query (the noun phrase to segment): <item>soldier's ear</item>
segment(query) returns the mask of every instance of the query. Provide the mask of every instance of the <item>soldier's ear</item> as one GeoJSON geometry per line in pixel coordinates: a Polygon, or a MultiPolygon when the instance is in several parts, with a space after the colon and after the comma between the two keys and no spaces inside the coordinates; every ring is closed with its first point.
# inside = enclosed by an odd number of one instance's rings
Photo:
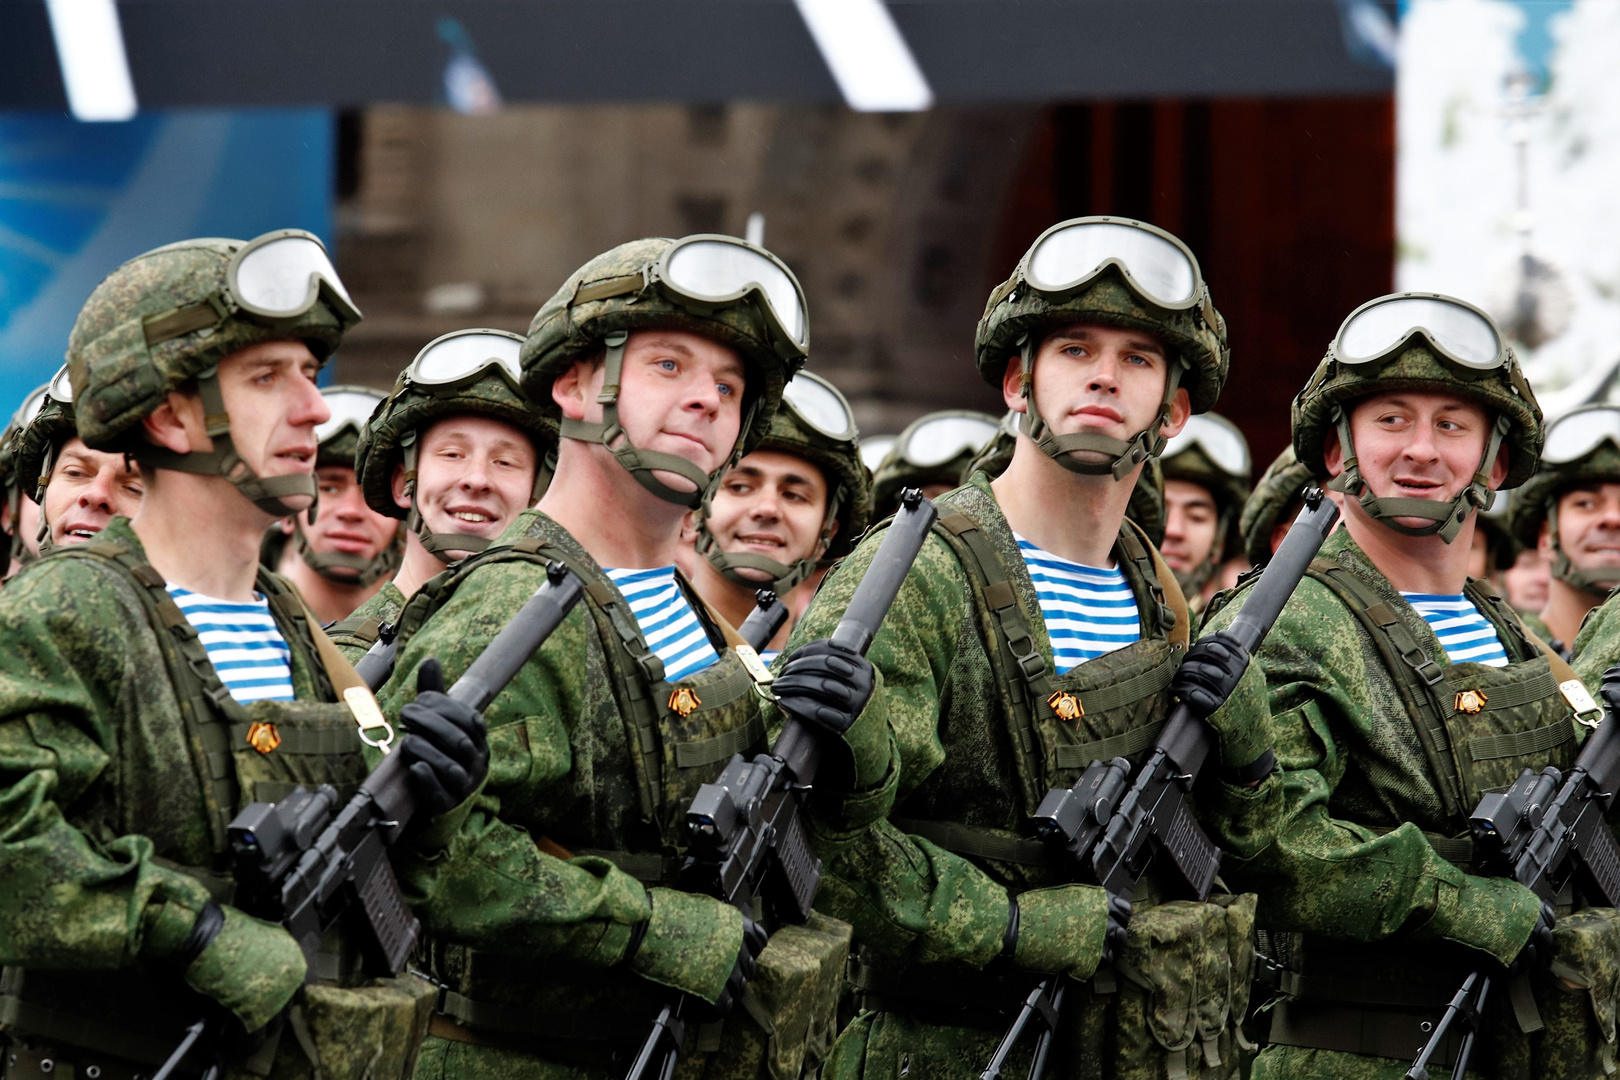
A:
{"type": "Polygon", "coordinates": [[[177,453],[206,452],[212,449],[212,440],[207,437],[200,395],[171,391],[159,406],[142,419],[142,430],[146,438],[155,445],[177,453]]]}
{"type": "Polygon", "coordinates": [[[402,509],[411,509],[412,501],[405,491],[406,484],[404,463],[395,464],[390,480],[390,493],[396,505],[402,509]]]}
{"type": "Polygon", "coordinates": [[[551,396],[566,418],[577,420],[586,419],[587,404],[594,401],[599,392],[595,377],[598,372],[605,372],[605,366],[598,358],[588,358],[575,361],[555,378],[552,385],[551,396]]]}
{"type": "Polygon", "coordinates": [[[1550,561],[1555,555],[1551,539],[1550,524],[1547,520],[1543,520],[1539,527],[1537,546],[1537,551],[1542,559],[1550,561]]]}
{"type": "Polygon", "coordinates": [[[1331,477],[1338,477],[1344,470],[1343,451],[1336,428],[1330,429],[1324,439],[1323,454],[1325,465],[1331,477]]]}
{"type": "Polygon", "coordinates": [[[1027,407],[1022,394],[1022,368],[1021,359],[1017,354],[1008,358],[1003,377],[1003,389],[1004,403],[1010,410],[1021,413],[1025,412],[1027,407]]]}
{"type": "Polygon", "coordinates": [[[1500,448],[1499,452],[1490,472],[1490,487],[1493,491],[1500,487],[1507,475],[1510,467],[1509,458],[1511,447],[1505,443],[1500,448]]]}

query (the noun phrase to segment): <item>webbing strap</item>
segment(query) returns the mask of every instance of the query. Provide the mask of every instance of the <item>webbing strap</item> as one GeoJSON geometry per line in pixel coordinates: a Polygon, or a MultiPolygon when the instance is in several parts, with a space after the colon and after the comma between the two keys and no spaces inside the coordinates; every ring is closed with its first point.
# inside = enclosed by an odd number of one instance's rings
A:
{"type": "Polygon", "coordinates": [[[1041,866],[1051,861],[1047,846],[1043,841],[1016,838],[996,830],[958,823],[893,817],[889,820],[898,830],[919,837],[956,854],[1022,865],[1041,866]]]}
{"type": "Polygon", "coordinates": [[[363,642],[368,646],[375,643],[380,637],[382,621],[374,617],[352,617],[334,623],[326,631],[329,637],[335,638],[342,637],[351,639],[356,642],[363,642]]]}
{"type": "MultiPolygon", "coordinates": [[[[1473,865],[1474,855],[1474,844],[1470,836],[1448,837],[1424,830],[1423,835],[1437,855],[1466,872],[1470,872],[1473,865]]],[[[1394,831],[1394,827],[1371,827],[1371,831],[1378,835],[1385,835],[1394,831]]]]}
{"type": "MultiPolygon", "coordinates": [[[[1342,1052],[1409,1062],[1426,1042],[1433,1023],[1444,1007],[1444,1001],[1432,1005],[1430,1013],[1410,1013],[1283,1000],[1271,1010],[1273,1016],[1269,1039],[1272,1044],[1342,1052]]],[[[1453,1027],[1429,1062],[1432,1067],[1449,1069],[1455,1059],[1460,1036],[1453,1027]]]]}
{"type": "MultiPolygon", "coordinates": [[[[278,725],[279,742],[274,751],[279,755],[335,755],[361,752],[361,746],[354,727],[338,726],[311,728],[291,728],[278,725]]],[[[234,723],[229,726],[230,746],[246,744],[250,724],[234,723]]]]}
{"type": "Polygon", "coordinates": [[[1483,704],[1484,711],[1491,711],[1516,708],[1523,705],[1539,701],[1558,694],[1558,682],[1550,670],[1522,682],[1505,685],[1490,689],[1483,704]]]}
{"type": "Polygon", "coordinates": [[[1468,742],[1469,750],[1472,760],[1481,761],[1536,754],[1575,740],[1574,726],[1568,718],[1562,718],[1555,723],[1527,731],[1491,736],[1476,737],[1468,742]]]}
{"type": "Polygon", "coordinates": [[[1075,744],[1059,744],[1056,748],[1056,763],[1059,769],[1072,768],[1084,769],[1093,761],[1108,761],[1115,757],[1131,757],[1153,745],[1164,725],[1162,720],[1104,739],[1075,744]]]}
{"type": "MultiPolygon", "coordinates": [[[[677,742],[672,744],[673,754],[677,768],[687,769],[709,765],[729,759],[732,755],[740,753],[764,738],[765,726],[762,718],[756,713],[744,725],[706,739],[688,742],[677,742]]],[[[743,671],[743,681],[751,686],[751,679],[743,671]]]]}
{"type": "Polygon", "coordinates": [[[628,1022],[626,1017],[611,1011],[571,1012],[516,1007],[477,1001],[448,989],[441,989],[436,1011],[460,1024],[500,1033],[529,1035],[545,1039],[626,1042],[638,1041],[643,1037],[642,1026],[628,1022]]]}

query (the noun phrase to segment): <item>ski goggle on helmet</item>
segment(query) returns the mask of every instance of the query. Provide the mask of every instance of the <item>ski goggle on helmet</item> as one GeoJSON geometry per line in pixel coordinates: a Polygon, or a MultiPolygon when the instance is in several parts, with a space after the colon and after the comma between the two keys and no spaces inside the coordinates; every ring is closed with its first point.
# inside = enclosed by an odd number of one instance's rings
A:
{"type": "Polygon", "coordinates": [[[763,308],[774,330],[792,351],[802,354],[808,347],[808,309],[799,282],[786,265],[770,253],[738,239],[719,235],[702,234],[688,237],[670,247],[659,261],[645,271],[651,284],[656,284],[687,307],[722,309],[753,295],[763,308]]]}
{"type": "Polygon", "coordinates": [[[361,317],[319,238],[305,230],[287,229],[266,233],[245,244],[232,256],[226,272],[227,301],[240,311],[264,321],[275,322],[307,314],[323,296],[346,324],[358,323],[361,317]]]}
{"type": "Polygon", "coordinates": [[[324,444],[348,431],[357,437],[365,428],[376,407],[387,396],[379,392],[357,389],[339,389],[325,391],[322,395],[330,411],[330,419],[315,428],[317,443],[324,444]]]}
{"type": "Polygon", "coordinates": [[[1095,218],[1057,225],[1038,238],[1020,266],[1024,282],[1037,293],[1061,297],[1084,289],[1107,269],[1114,266],[1142,299],[1171,312],[1211,305],[1196,257],[1182,242],[1167,232],[1141,222],[1095,218]]]}
{"type": "Polygon", "coordinates": [[[519,357],[524,340],[521,336],[504,331],[484,329],[470,329],[451,332],[432,341],[419,352],[406,370],[405,376],[414,387],[426,393],[449,392],[479,380],[487,374],[500,374],[520,396],[521,367],[519,357]]]}
{"type": "Polygon", "coordinates": [[[783,402],[801,422],[828,439],[837,442],[852,442],[859,436],[853,414],[846,400],[829,385],[814,378],[796,377],[787,381],[784,389],[783,402]]]}
{"type": "Polygon", "coordinates": [[[925,417],[901,434],[896,443],[899,461],[920,468],[931,468],[943,465],[961,456],[974,454],[998,433],[997,424],[978,414],[945,412],[925,417]]]}
{"type": "Polygon", "coordinates": [[[1557,465],[1570,464],[1592,453],[1606,440],[1620,451],[1620,406],[1597,404],[1576,409],[1552,422],[1548,427],[1541,457],[1542,464],[1557,465]]]}
{"type": "Polygon", "coordinates": [[[898,435],[874,435],[861,440],[859,448],[859,456],[869,472],[875,472],[897,442],[898,435]]]}
{"type": "Polygon", "coordinates": [[[1412,338],[1420,335],[1441,360],[1463,379],[1495,371],[1508,365],[1510,352],[1489,318],[1477,308],[1460,300],[1427,293],[1405,293],[1373,300],[1356,309],[1344,321],[1330,347],[1329,356],[1352,369],[1386,362],[1402,353],[1412,338]]]}
{"type": "Polygon", "coordinates": [[[1246,442],[1236,428],[1223,418],[1205,414],[1191,416],[1181,432],[1169,441],[1162,456],[1167,460],[1196,447],[1220,470],[1230,476],[1247,478],[1251,474],[1252,463],[1246,442]]]}

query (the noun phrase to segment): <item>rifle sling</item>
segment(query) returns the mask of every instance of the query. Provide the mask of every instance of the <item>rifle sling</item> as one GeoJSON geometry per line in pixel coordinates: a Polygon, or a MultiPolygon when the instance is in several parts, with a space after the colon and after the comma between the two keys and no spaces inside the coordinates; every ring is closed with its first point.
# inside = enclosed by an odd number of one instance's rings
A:
{"type": "Polygon", "coordinates": [[[997,830],[958,823],[892,817],[889,822],[903,832],[920,837],[950,852],[971,857],[1030,866],[1045,866],[1051,859],[1046,843],[1038,840],[1016,838],[997,830]]]}
{"type": "MultiPolygon", "coordinates": [[[[1427,1012],[1412,1013],[1282,1000],[1271,1010],[1273,1018],[1269,1038],[1271,1044],[1341,1052],[1359,1055],[1409,1061],[1428,1040],[1429,1034],[1423,1025],[1431,1026],[1444,1010],[1444,1002],[1427,1012]]],[[[1461,1034],[1453,1028],[1429,1062],[1432,1069],[1449,1069],[1455,1061],[1461,1034]]]]}

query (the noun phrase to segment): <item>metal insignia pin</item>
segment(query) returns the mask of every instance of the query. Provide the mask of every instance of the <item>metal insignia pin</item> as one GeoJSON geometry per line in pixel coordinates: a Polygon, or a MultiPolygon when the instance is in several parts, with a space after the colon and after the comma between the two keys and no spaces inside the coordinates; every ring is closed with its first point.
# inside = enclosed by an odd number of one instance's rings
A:
{"type": "Polygon", "coordinates": [[[1077,720],[1084,716],[1084,710],[1078,698],[1067,692],[1059,691],[1054,693],[1047,698],[1047,703],[1059,718],[1066,721],[1077,720]]]}
{"type": "Polygon", "coordinates": [[[259,753],[267,755],[276,749],[281,744],[282,739],[274,724],[266,722],[254,722],[250,726],[246,736],[246,742],[259,753]]]}
{"type": "Polygon", "coordinates": [[[1480,713],[1488,700],[1487,695],[1478,690],[1465,690],[1457,693],[1455,699],[1455,710],[1462,713],[1471,715],[1480,713]]]}
{"type": "Polygon", "coordinates": [[[701,700],[692,688],[682,687],[674,690],[669,698],[668,707],[683,719],[697,709],[701,704],[701,700]]]}

